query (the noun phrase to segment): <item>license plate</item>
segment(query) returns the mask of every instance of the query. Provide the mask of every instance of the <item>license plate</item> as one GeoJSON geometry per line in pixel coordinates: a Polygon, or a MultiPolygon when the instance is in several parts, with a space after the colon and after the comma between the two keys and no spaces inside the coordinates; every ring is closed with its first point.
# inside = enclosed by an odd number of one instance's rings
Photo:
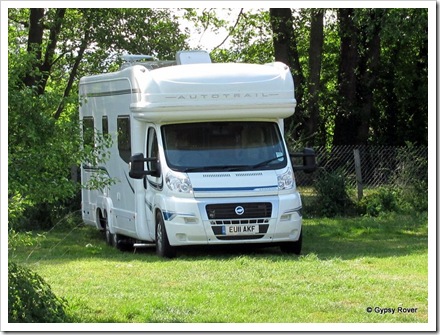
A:
{"type": "Polygon", "coordinates": [[[258,234],[259,232],[259,225],[248,225],[233,224],[229,225],[226,225],[222,227],[222,231],[223,235],[247,235],[258,234]]]}

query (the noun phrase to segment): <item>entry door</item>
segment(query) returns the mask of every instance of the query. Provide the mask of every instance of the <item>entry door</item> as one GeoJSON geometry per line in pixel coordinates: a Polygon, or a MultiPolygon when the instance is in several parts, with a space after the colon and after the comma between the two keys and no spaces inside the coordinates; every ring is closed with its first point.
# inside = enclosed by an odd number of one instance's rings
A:
{"type": "Polygon", "coordinates": [[[146,191],[147,217],[148,225],[150,236],[154,241],[155,237],[155,198],[156,194],[162,192],[163,188],[163,178],[160,165],[159,154],[159,149],[157,136],[156,129],[152,126],[147,129],[146,154],[146,158],[156,158],[158,162],[152,161],[147,163],[147,167],[149,171],[158,170],[158,176],[147,175],[145,182],[146,191]]]}

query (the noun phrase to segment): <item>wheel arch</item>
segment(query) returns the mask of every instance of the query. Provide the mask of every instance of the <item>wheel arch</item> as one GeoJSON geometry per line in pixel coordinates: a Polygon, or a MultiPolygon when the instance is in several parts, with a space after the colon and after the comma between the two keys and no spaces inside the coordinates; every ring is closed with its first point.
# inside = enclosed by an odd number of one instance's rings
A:
{"type": "Polygon", "coordinates": [[[158,221],[157,218],[159,214],[161,216],[164,223],[165,223],[164,217],[161,208],[157,207],[154,210],[154,235],[156,238],[156,233],[158,221]]]}
{"type": "Polygon", "coordinates": [[[113,204],[111,199],[107,197],[103,198],[100,204],[97,208],[97,216],[98,220],[97,225],[98,229],[105,229],[105,226],[102,226],[105,221],[101,221],[100,218],[99,214],[101,213],[103,218],[105,218],[108,224],[110,232],[114,233],[113,217],[112,212],[113,204]]]}
{"type": "Polygon", "coordinates": [[[105,230],[106,221],[108,217],[108,214],[106,210],[101,208],[102,207],[97,207],[96,212],[97,223],[96,224],[98,229],[101,230],[105,230]]]}

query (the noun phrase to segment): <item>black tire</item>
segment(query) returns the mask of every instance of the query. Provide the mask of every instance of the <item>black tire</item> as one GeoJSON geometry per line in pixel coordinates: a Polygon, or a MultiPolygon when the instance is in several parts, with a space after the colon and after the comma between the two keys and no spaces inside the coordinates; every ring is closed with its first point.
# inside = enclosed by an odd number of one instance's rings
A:
{"type": "Polygon", "coordinates": [[[100,211],[99,216],[100,223],[105,227],[105,238],[107,245],[112,246],[121,251],[127,251],[131,249],[133,245],[132,243],[130,244],[127,240],[126,241],[122,235],[116,233],[114,234],[110,232],[107,216],[103,216],[100,211]]]}
{"type": "Polygon", "coordinates": [[[287,242],[280,244],[280,248],[283,253],[286,253],[300,255],[302,247],[302,232],[301,230],[300,236],[298,240],[294,242],[287,242]]]}
{"type": "Polygon", "coordinates": [[[113,235],[112,245],[120,251],[129,251],[133,249],[133,244],[130,240],[130,239],[122,235],[116,233],[111,235],[113,235]]]}
{"type": "Polygon", "coordinates": [[[170,245],[162,215],[159,211],[156,215],[156,254],[160,257],[168,258],[172,258],[176,257],[176,248],[170,245]]]}
{"type": "Polygon", "coordinates": [[[107,245],[112,246],[113,244],[114,236],[112,235],[115,235],[111,233],[109,227],[108,220],[109,219],[105,218],[105,238],[107,245]]]}
{"type": "Polygon", "coordinates": [[[99,222],[99,228],[101,231],[105,231],[107,222],[107,218],[106,211],[104,211],[104,215],[100,209],[97,210],[97,215],[99,222]]]}
{"type": "Polygon", "coordinates": [[[120,245],[120,235],[116,233],[114,234],[112,234],[112,244],[116,249],[120,250],[119,243],[120,245]]]}

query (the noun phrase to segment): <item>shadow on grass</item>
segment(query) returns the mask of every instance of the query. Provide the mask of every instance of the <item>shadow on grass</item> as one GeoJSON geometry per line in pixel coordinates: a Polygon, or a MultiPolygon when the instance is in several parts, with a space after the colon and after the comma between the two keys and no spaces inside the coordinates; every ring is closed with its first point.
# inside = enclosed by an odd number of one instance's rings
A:
{"type": "Polygon", "coordinates": [[[391,257],[426,253],[428,249],[428,241],[427,218],[423,215],[406,215],[393,213],[379,218],[371,217],[363,217],[336,219],[320,219],[312,220],[304,226],[303,254],[313,253],[322,259],[332,258],[351,259],[362,257],[391,257]]]}
{"type": "MultiPolygon", "coordinates": [[[[422,215],[415,216],[391,214],[380,218],[354,217],[356,218],[313,219],[305,220],[303,227],[303,255],[314,254],[321,259],[329,259],[333,258],[348,259],[363,257],[388,257],[427,252],[427,218],[422,215]]],[[[127,261],[139,259],[148,262],[160,262],[169,261],[156,256],[154,246],[146,248],[139,248],[122,252],[105,244],[103,233],[92,227],[79,225],[71,229],[52,230],[48,233],[32,233],[33,244],[29,246],[23,246],[10,253],[10,259],[26,263],[37,263],[43,261],[66,262],[89,258],[94,259],[99,258],[111,262],[127,261]]],[[[178,257],[187,260],[197,260],[209,258],[226,259],[243,255],[252,257],[278,260],[286,258],[294,258],[299,256],[281,253],[278,247],[271,245],[248,244],[249,245],[197,246],[178,248],[178,257]]]]}

